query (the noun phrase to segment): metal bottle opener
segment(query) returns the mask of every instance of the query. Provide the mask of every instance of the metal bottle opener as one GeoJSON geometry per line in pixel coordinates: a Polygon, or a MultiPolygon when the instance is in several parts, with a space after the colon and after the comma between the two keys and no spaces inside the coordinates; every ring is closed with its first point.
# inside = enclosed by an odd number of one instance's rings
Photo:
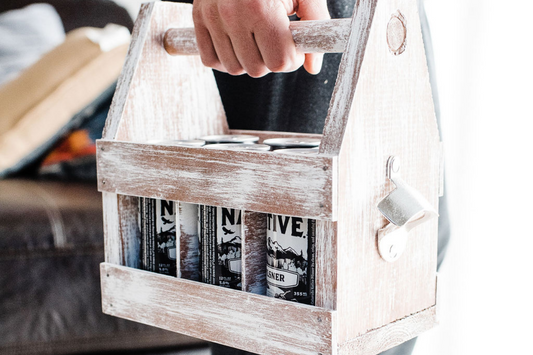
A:
{"type": "Polygon", "coordinates": [[[378,231],[378,249],[380,254],[383,259],[389,262],[394,262],[402,255],[406,247],[408,234],[415,227],[435,217],[438,217],[438,214],[428,201],[415,189],[408,185],[401,177],[399,172],[400,168],[400,163],[398,158],[391,156],[387,162],[387,177],[393,182],[396,187],[393,191],[379,202],[377,206],[379,210],[390,223],[386,226],[378,231]]]}

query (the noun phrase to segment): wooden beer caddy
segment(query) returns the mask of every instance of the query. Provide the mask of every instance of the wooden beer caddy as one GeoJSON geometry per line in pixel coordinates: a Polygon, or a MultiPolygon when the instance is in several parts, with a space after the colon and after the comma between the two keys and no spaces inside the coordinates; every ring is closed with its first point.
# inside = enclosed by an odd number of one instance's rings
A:
{"type": "Polygon", "coordinates": [[[296,24],[292,28],[297,45],[307,51],[334,51],[345,48],[317,156],[280,155],[269,152],[212,150],[146,143],[151,140],[192,139],[208,134],[251,133],[264,138],[319,135],[229,130],[212,71],[203,66],[198,55],[169,55],[184,50],[194,52],[192,31],[167,29],[192,27],[192,5],[169,3],[149,3],[142,6],[103,135],[98,142],[98,186],[104,197],[105,262],[101,264],[102,305],[104,313],[261,354],[376,354],[409,339],[434,326],[436,317],[437,218],[422,224],[410,231],[403,255],[393,263],[385,261],[378,251],[377,233],[390,223],[376,207],[395,187],[387,177],[387,160],[392,156],[402,158],[401,176],[437,210],[441,181],[441,151],[417,9],[416,0],[358,0],[352,19],[296,24]],[[242,292],[188,280],[184,267],[189,232],[177,221],[181,256],[182,279],[139,270],[140,236],[137,219],[139,196],[243,209],[242,292]],[[315,307],[264,296],[265,267],[264,212],[317,219],[315,307]]]}

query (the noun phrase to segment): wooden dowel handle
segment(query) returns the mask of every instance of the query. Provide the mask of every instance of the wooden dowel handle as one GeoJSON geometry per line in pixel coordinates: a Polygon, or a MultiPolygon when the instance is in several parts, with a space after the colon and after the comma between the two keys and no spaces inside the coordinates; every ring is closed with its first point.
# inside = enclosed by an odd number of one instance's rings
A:
{"type": "MultiPolygon", "coordinates": [[[[350,31],[351,18],[345,19],[341,19],[314,21],[297,21],[291,22],[290,28],[297,49],[304,53],[343,53],[350,31]]],[[[171,28],[164,34],[164,46],[167,52],[171,55],[199,55],[194,28],[171,28]]]]}

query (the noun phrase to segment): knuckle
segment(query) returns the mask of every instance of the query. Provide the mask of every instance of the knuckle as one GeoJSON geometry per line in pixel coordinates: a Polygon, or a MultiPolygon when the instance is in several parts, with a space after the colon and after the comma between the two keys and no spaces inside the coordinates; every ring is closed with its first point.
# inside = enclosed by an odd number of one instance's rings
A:
{"type": "Polygon", "coordinates": [[[234,64],[232,65],[225,66],[227,70],[227,72],[231,75],[240,75],[244,73],[243,69],[240,65],[234,64]]]}
{"type": "Polygon", "coordinates": [[[289,57],[284,56],[280,56],[272,59],[267,66],[270,71],[274,72],[281,72],[286,71],[292,69],[292,62],[289,57]]]}
{"type": "Polygon", "coordinates": [[[236,10],[234,5],[233,2],[226,1],[222,1],[218,6],[218,12],[220,16],[220,18],[229,23],[230,24],[232,24],[237,21],[233,21],[235,18],[236,14],[236,10]]]}
{"type": "Polygon", "coordinates": [[[212,25],[218,23],[219,21],[220,16],[218,8],[216,5],[208,5],[210,6],[206,6],[203,12],[202,16],[205,22],[208,24],[212,25]]]}
{"type": "Polygon", "coordinates": [[[257,66],[251,67],[246,69],[247,74],[251,77],[254,78],[258,78],[264,76],[270,72],[266,66],[262,65],[263,66],[257,66]]]}
{"type": "Polygon", "coordinates": [[[201,56],[201,60],[204,66],[213,68],[219,64],[220,64],[218,60],[215,58],[211,56],[201,56]]]}
{"type": "Polygon", "coordinates": [[[248,74],[250,77],[255,78],[260,78],[268,74],[270,72],[267,70],[263,71],[249,71],[248,74]]]}
{"type": "Polygon", "coordinates": [[[200,7],[196,6],[194,8],[193,6],[192,17],[193,15],[193,20],[195,24],[198,24],[202,22],[202,11],[200,7]]]}
{"type": "Polygon", "coordinates": [[[265,9],[265,4],[264,0],[257,0],[253,1],[249,1],[247,5],[248,8],[252,13],[259,14],[263,13],[265,9]]]}

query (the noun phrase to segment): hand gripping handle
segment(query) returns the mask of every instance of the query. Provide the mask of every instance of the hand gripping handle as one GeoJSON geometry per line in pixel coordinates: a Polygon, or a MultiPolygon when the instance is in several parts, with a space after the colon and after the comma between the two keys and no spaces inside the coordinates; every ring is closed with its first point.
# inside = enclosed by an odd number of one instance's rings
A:
{"type": "MultiPolygon", "coordinates": [[[[310,21],[295,21],[291,22],[289,27],[293,37],[297,50],[304,53],[340,53],[344,52],[350,31],[351,19],[341,19],[310,21]]],[[[167,52],[171,55],[199,55],[194,28],[170,28],[165,32],[163,40],[164,46],[167,52]]]]}

